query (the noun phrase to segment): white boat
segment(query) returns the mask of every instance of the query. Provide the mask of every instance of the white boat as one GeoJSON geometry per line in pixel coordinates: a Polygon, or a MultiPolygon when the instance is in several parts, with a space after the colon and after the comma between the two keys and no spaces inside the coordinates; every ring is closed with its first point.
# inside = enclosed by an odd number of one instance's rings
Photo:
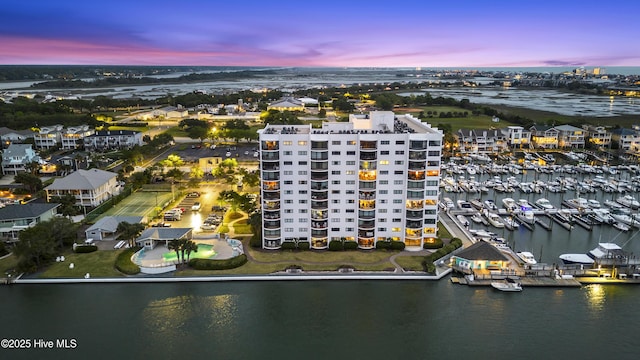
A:
{"type": "Polygon", "coordinates": [[[627,225],[636,227],[640,227],[640,222],[637,221],[633,219],[628,208],[618,208],[616,209],[612,209],[611,211],[611,215],[617,222],[621,222],[627,225]]]}
{"type": "Polygon", "coordinates": [[[625,224],[624,224],[620,222],[614,222],[612,226],[621,231],[623,231],[625,232],[630,230],[630,227],[625,224]]]}
{"type": "Polygon", "coordinates": [[[482,200],[480,199],[472,199],[471,201],[470,199],[470,203],[475,209],[479,210],[483,209],[484,206],[482,200]]]}
{"type": "Polygon", "coordinates": [[[518,252],[517,254],[519,258],[523,260],[525,264],[533,265],[537,264],[537,260],[536,262],[534,255],[530,252],[525,251],[521,252],[518,252]]]}
{"type": "Polygon", "coordinates": [[[484,214],[488,222],[493,226],[498,228],[502,228],[506,226],[505,225],[502,221],[501,217],[498,214],[491,212],[485,210],[484,214]]]}
{"type": "Polygon", "coordinates": [[[640,208],[640,202],[637,201],[633,196],[629,195],[624,195],[624,196],[617,198],[616,201],[617,202],[622,205],[630,208],[636,210],[640,208]]]}
{"type": "Polygon", "coordinates": [[[507,197],[502,200],[503,205],[507,211],[513,211],[517,209],[517,205],[515,200],[512,198],[507,197]]]}
{"type": "Polygon", "coordinates": [[[446,197],[441,201],[444,203],[445,209],[446,209],[450,210],[455,208],[455,204],[454,203],[451,199],[451,198],[446,197]]]}
{"type": "Polygon", "coordinates": [[[505,280],[507,281],[495,281],[491,282],[491,286],[496,289],[500,291],[507,292],[520,292],[523,290],[521,284],[510,279],[505,280]]]}
{"type": "Polygon", "coordinates": [[[482,216],[478,213],[471,215],[471,220],[476,223],[484,223],[482,216]]]}
{"type": "Polygon", "coordinates": [[[585,209],[590,207],[587,199],[578,197],[573,199],[568,199],[563,202],[563,204],[569,207],[576,209],[585,209]]]}
{"type": "Polygon", "coordinates": [[[510,216],[508,216],[502,218],[503,222],[507,228],[512,230],[515,229],[519,228],[519,224],[510,216]]]}
{"type": "Polygon", "coordinates": [[[458,208],[461,210],[469,212],[474,211],[473,207],[472,207],[471,203],[465,200],[457,200],[458,208]]]}
{"type": "Polygon", "coordinates": [[[574,264],[593,265],[594,263],[601,266],[635,266],[640,265],[640,258],[635,256],[631,256],[618,245],[614,243],[599,243],[597,248],[593,249],[586,254],[562,254],[559,258],[566,264],[574,264]]]}
{"type": "Polygon", "coordinates": [[[484,203],[485,207],[489,210],[493,210],[496,211],[498,210],[496,205],[494,201],[490,199],[488,199],[484,201],[484,203]]]}
{"type": "Polygon", "coordinates": [[[559,257],[565,265],[566,264],[572,264],[589,265],[593,265],[595,260],[586,254],[561,254],[559,257]]]}
{"type": "Polygon", "coordinates": [[[612,224],[617,221],[611,216],[610,211],[609,209],[604,208],[601,208],[597,209],[593,209],[592,214],[598,222],[602,223],[611,224],[612,224]]]}
{"type": "Polygon", "coordinates": [[[572,230],[573,228],[573,222],[571,214],[568,209],[561,209],[552,215],[552,218],[558,223],[566,229],[568,230],[572,230]]]}
{"type": "Polygon", "coordinates": [[[535,216],[533,211],[531,210],[528,210],[524,211],[516,211],[515,214],[518,219],[523,222],[533,225],[535,224],[535,216]]]}
{"type": "Polygon", "coordinates": [[[469,222],[465,216],[463,215],[457,215],[456,217],[461,224],[462,226],[467,227],[469,226],[469,222]]]}
{"type": "Polygon", "coordinates": [[[555,208],[548,199],[544,198],[540,198],[534,202],[535,206],[543,210],[550,210],[555,209],[555,208]]]}
{"type": "Polygon", "coordinates": [[[601,208],[601,205],[599,201],[594,199],[588,199],[588,204],[590,208],[594,209],[601,208]]]}

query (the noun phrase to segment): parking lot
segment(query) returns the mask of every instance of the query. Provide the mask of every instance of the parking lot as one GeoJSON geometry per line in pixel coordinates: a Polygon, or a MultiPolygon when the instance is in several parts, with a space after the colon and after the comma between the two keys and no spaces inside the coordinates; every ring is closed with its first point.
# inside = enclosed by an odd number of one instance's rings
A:
{"type": "MultiPolygon", "coordinates": [[[[204,185],[198,189],[187,192],[184,197],[174,208],[179,209],[181,213],[180,220],[172,220],[166,219],[163,221],[165,226],[178,227],[190,227],[194,229],[194,232],[207,231],[215,231],[217,227],[222,221],[222,217],[224,214],[224,208],[217,211],[212,210],[213,207],[219,207],[216,200],[220,190],[211,185],[204,185]],[[199,203],[199,209],[194,208],[195,203],[199,203]],[[217,215],[215,217],[210,215],[217,215]]],[[[173,209],[166,209],[165,213],[173,211],[173,209]]]]}
{"type": "Polygon", "coordinates": [[[257,156],[254,156],[256,151],[258,151],[258,143],[241,143],[237,145],[233,144],[217,144],[215,149],[194,143],[186,146],[183,150],[179,150],[175,152],[178,155],[184,160],[188,162],[198,161],[199,158],[206,157],[236,158],[239,161],[257,161],[257,156]]]}

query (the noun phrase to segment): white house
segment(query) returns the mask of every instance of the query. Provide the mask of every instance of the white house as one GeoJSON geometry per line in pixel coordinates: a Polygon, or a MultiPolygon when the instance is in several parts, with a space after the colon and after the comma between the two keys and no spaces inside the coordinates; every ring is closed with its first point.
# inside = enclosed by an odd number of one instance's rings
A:
{"type": "Polygon", "coordinates": [[[40,158],[32,148],[32,144],[10,144],[6,150],[2,154],[2,171],[4,175],[15,175],[21,172],[26,172],[26,165],[32,162],[39,162],[40,158]]]}
{"type": "Polygon", "coordinates": [[[19,232],[34,226],[38,223],[52,219],[57,212],[56,209],[61,205],[56,203],[29,203],[27,204],[20,204],[10,205],[0,208],[0,238],[9,241],[17,241],[19,232]]]}
{"type": "Polygon", "coordinates": [[[0,127],[0,139],[3,148],[7,148],[10,144],[15,143],[24,143],[26,139],[34,137],[34,132],[31,130],[13,130],[6,127],[0,127]]]}
{"type": "Polygon", "coordinates": [[[63,125],[53,125],[55,126],[42,127],[39,132],[34,134],[34,141],[36,149],[49,149],[57,147],[61,140],[63,129],[63,125]]]}
{"type": "Polygon", "coordinates": [[[178,239],[187,239],[191,240],[193,237],[193,228],[174,228],[156,227],[152,227],[147,229],[136,239],[136,243],[146,249],[153,249],[159,243],[163,243],[166,247],[169,242],[178,239]]]}
{"type": "Polygon", "coordinates": [[[63,178],[56,179],[53,183],[45,188],[47,196],[47,201],[51,201],[52,197],[70,194],[76,198],[76,205],[87,207],[94,207],[99,205],[113,196],[118,195],[122,189],[116,178],[117,174],[112,172],[96,169],[84,170],[80,169],[63,178]]]}
{"type": "Polygon", "coordinates": [[[122,149],[129,149],[137,145],[142,145],[142,134],[143,133],[129,130],[107,130],[103,131],[98,131],[90,135],[83,138],[85,149],[89,151],[94,150],[100,151],[122,149]]]}
{"type": "Polygon", "coordinates": [[[92,134],[96,132],[87,125],[81,125],[83,126],[70,127],[64,130],[61,135],[61,145],[62,149],[69,150],[75,149],[79,147],[79,142],[83,140],[83,138],[92,134]]]}
{"type": "Polygon", "coordinates": [[[145,222],[145,217],[141,216],[105,216],[99,220],[85,231],[86,239],[101,240],[116,240],[118,225],[122,222],[126,222],[130,224],[145,222]]]}

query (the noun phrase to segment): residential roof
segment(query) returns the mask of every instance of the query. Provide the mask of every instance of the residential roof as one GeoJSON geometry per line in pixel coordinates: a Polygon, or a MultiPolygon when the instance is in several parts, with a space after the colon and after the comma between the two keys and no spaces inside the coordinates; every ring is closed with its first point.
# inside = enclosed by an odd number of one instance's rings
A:
{"type": "Polygon", "coordinates": [[[97,222],[85,231],[88,232],[94,230],[101,230],[111,232],[115,232],[118,226],[122,222],[126,222],[132,224],[137,223],[141,223],[144,217],[140,216],[106,216],[97,221],[97,222]]]}
{"type": "Polygon", "coordinates": [[[559,126],[555,126],[554,128],[560,131],[572,131],[570,132],[579,131],[585,131],[581,128],[580,128],[570,125],[561,125],[559,126]]]}
{"type": "Polygon", "coordinates": [[[127,135],[134,135],[140,132],[136,131],[130,130],[103,130],[101,131],[97,131],[93,134],[86,137],[97,137],[108,136],[127,135]]]}
{"type": "Polygon", "coordinates": [[[269,105],[269,107],[299,107],[304,106],[302,102],[296,99],[290,98],[285,98],[280,100],[279,100],[269,105]]]}
{"type": "Polygon", "coordinates": [[[23,157],[27,155],[27,150],[32,150],[32,145],[30,144],[10,144],[7,148],[3,153],[3,158],[10,159],[16,157],[23,157]]]}
{"type": "Polygon", "coordinates": [[[178,239],[182,238],[192,231],[192,228],[177,228],[153,227],[147,229],[143,231],[136,241],[137,242],[141,242],[148,239],[159,240],[171,240],[178,239]]]}
{"type": "Polygon", "coordinates": [[[91,190],[96,189],[105,184],[118,175],[115,173],[98,169],[81,170],[81,169],[74,172],[63,178],[55,179],[53,183],[45,188],[45,190],[91,190]]]}
{"type": "Polygon", "coordinates": [[[618,129],[614,129],[610,132],[617,135],[635,135],[637,132],[635,130],[624,128],[620,128],[618,129]]]}
{"type": "Polygon", "coordinates": [[[60,204],[56,203],[30,203],[26,204],[22,204],[8,205],[0,209],[0,221],[12,220],[33,218],[38,217],[47,212],[60,206],[60,204]]]}
{"type": "Polygon", "coordinates": [[[25,130],[15,130],[5,127],[0,127],[0,136],[4,136],[9,134],[13,134],[22,135],[29,137],[30,136],[32,137],[34,133],[31,129],[25,130]]]}
{"type": "Polygon", "coordinates": [[[472,245],[456,254],[457,257],[462,258],[468,260],[476,260],[499,261],[507,261],[508,259],[494,246],[485,241],[481,240],[472,245]]]}

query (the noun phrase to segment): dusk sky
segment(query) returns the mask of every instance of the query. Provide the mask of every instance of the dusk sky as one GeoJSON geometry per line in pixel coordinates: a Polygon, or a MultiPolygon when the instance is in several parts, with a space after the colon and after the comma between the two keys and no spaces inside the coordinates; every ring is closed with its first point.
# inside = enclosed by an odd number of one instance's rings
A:
{"type": "Polygon", "coordinates": [[[3,0],[0,12],[0,64],[128,64],[151,65],[394,67],[571,66],[640,66],[640,29],[637,18],[640,13],[640,0],[582,1],[512,1],[451,0],[447,1],[407,0],[385,1],[290,1],[132,0],[88,1],[66,0],[3,0]]]}

